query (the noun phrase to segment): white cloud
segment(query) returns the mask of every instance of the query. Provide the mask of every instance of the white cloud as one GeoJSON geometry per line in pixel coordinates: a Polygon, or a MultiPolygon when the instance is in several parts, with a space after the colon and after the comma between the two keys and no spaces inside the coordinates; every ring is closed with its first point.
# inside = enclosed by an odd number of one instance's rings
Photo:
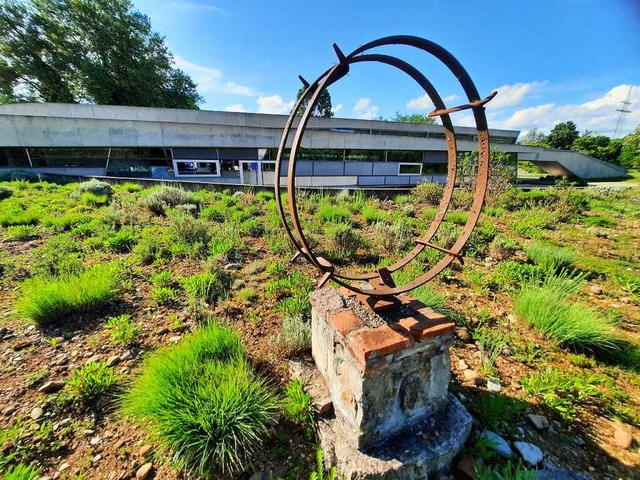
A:
{"type": "Polygon", "coordinates": [[[293,107],[294,101],[285,102],[280,95],[273,95],[271,96],[260,96],[257,98],[258,108],[258,113],[283,114],[288,114],[293,107]]]}
{"type": "Polygon", "coordinates": [[[241,95],[251,97],[256,95],[255,91],[250,87],[237,84],[233,82],[228,82],[225,87],[227,93],[241,95]]]}
{"type": "Polygon", "coordinates": [[[339,104],[334,107],[333,107],[332,111],[334,115],[341,111],[343,109],[344,105],[343,104],[339,104]]]}
{"type": "MultiPolygon", "coordinates": [[[[523,130],[528,130],[535,128],[548,133],[557,123],[572,120],[581,132],[588,130],[610,136],[614,133],[620,114],[619,110],[629,91],[630,85],[617,85],[602,96],[581,104],[558,105],[553,103],[544,104],[515,111],[512,115],[505,119],[491,122],[490,126],[497,128],[505,128],[523,130]]],[[[640,103],[640,84],[632,87],[630,112],[623,119],[623,125],[617,135],[619,137],[635,129],[640,123],[640,109],[632,107],[640,103]]]]}
{"type": "Polygon", "coordinates": [[[227,12],[223,9],[219,7],[212,5],[203,4],[191,2],[173,2],[166,4],[166,7],[174,10],[187,13],[196,12],[201,12],[206,11],[221,14],[226,14],[227,12]]]}
{"type": "Polygon", "coordinates": [[[174,65],[187,73],[194,81],[197,85],[197,89],[199,93],[204,94],[214,92],[218,92],[236,95],[248,96],[249,97],[256,96],[256,92],[250,87],[242,85],[232,82],[222,83],[223,74],[220,70],[196,64],[185,59],[175,54],[174,59],[174,65]]]}
{"type": "Polygon", "coordinates": [[[247,112],[246,108],[240,103],[236,103],[238,104],[232,104],[225,107],[225,111],[230,112],[243,112],[241,113],[247,112]]]}
{"type": "MultiPolygon", "coordinates": [[[[406,107],[411,109],[428,110],[430,111],[434,109],[434,104],[426,93],[419,97],[412,99],[407,102],[406,107]]],[[[446,105],[459,99],[460,97],[457,95],[449,95],[451,96],[444,97],[443,100],[446,105]]]]}
{"type": "Polygon", "coordinates": [[[508,107],[515,107],[522,104],[524,97],[531,92],[545,85],[548,82],[539,82],[535,81],[528,83],[517,83],[510,85],[504,85],[495,89],[498,93],[494,99],[489,102],[486,106],[487,109],[498,109],[508,107]]]}
{"type": "Polygon", "coordinates": [[[359,119],[373,119],[377,117],[379,108],[377,105],[371,105],[371,98],[365,97],[358,100],[352,110],[357,114],[359,119]]]}

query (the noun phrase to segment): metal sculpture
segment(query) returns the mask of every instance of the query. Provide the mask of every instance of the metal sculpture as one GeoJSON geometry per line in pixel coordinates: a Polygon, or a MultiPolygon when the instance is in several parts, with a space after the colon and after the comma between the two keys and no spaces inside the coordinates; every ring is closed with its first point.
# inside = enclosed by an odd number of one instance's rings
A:
{"type": "Polygon", "coordinates": [[[302,256],[324,275],[318,284],[320,288],[330,280],[360,295],[376,300],[389,299],[418,287],[433,279],[456,259],[462,262],[461,251],[477,223],[485,197],[489,175],[489,137],[484,105],[494,97],[497,91],[482,100],[471,78],[454,56],[438,45],[423,38],[411,36],[391,36],[375,40],[356,49],[348,55],[344,55],[337,45],[332,45],[338,57],[338,63],[323,73],[312,84],[300,77],[306,89],[295,105],[286,123],[276,159],[275,178],[275,196],[282,223],[292,243],[298,251],[292,260],[302,256]],[[296,159],[308,121],[322,91],[346,75],[351,65],[363,62],[376,62],[390,65],[404,72],[416,81],[430,98],[436,108],[428,116],[441,118],[444,127],[448,153],[448,173],[443,195],[436,215],[424,236],[418,238],[412,251],[392,265],[361,274],[353,275],[338,272],[329,261],[314,254],[303,232],[296,203],[296,159]],[[467,222],[455,243],[447,249],[431,243],[448,210],[456,181],[457,155],[456,139],[450,114],[471,108],[476,123],[479,155],[474,197],[467,222]],[[422,50],[432,55],[445,65],[459,82],[469,100],[467,104],[447,108],[434,86],[418,69],[403,60],[389,55],[365,53],[374,48],[389,45],[406,45],[422,50]],[[432,248],[443,252],[445,256],[422,275],[403,285],[397,286],[391,275],[413,261],[426,248],[432,248]],[[289,219],[285,213],[280,190],[280,179],[284,150],[293,127],[295,132],[290,151],[287,176],[288,209],[289,219]],[[305,110],[300,117],[299,112],[307,97],[311,97],[305,110]],[[369,282],[365,289],[349,282],[369,282]],[[300,120],[294,128],[295,119],[300,120]]]}

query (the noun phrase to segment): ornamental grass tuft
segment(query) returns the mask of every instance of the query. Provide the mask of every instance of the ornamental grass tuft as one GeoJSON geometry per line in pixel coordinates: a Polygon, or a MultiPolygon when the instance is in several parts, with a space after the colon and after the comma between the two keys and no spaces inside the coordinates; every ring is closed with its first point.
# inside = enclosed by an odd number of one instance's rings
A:
{"type": "Polygon", "coordinates": [[[48,276],[39,276],[28,279],[20,285],[20,299],[15,307],[19,314],[34,321],[40,325],[47,325],[63,319],[72,315],[83,313],[100,308],[119,297],[120,273],[116,265],[111,264],[91,267],[79,273],[62,275],[58,277],[48,276]]]}
{"type": "Polygon", "coordinates": [[[213,323],[188,336],[177,346],[161,349],[145,360],[140,376],[135,379],[132,389],[122,397],[121,413],[142,423],[174,454],[174,462],[180,467],[187,467],[192,473],[210,478],[216,472],[237,472],[249,465],[271,434],[281,404],[273,388],[253,372],[246,359],[239,335],[228,327],[213,323]]]}

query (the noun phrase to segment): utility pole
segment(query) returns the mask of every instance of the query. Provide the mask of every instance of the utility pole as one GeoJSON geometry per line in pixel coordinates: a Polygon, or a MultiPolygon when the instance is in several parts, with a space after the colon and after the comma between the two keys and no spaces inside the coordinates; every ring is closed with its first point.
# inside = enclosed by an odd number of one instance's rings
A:
{"type": "Polygon", "coordinates": [[[623,118],[625,114],[630,113],[629,107],[631,104],[630,99],[631,93],[633,86],[630,86],[627,96],[625,100],[621,102],[623,106],[615,111],[621,112],[612,138],[616,138],[617,133],[619,129],[623,124],[623,118]]]}

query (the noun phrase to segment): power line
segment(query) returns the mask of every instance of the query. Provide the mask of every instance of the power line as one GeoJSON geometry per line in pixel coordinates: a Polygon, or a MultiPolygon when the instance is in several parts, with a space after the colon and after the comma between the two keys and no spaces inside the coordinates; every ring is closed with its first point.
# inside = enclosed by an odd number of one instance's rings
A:
{"type": "Polygon", "coordinates": [[[624,115],[631,112],[629,108],[631,104],[630,97],[633,86],[630,86],[627,96],[625,100],[621,102],[623,106],[615,111],[621,112],[612,138],[616,137],[618,130],[623,124],[623,119],[624,115]]]}

